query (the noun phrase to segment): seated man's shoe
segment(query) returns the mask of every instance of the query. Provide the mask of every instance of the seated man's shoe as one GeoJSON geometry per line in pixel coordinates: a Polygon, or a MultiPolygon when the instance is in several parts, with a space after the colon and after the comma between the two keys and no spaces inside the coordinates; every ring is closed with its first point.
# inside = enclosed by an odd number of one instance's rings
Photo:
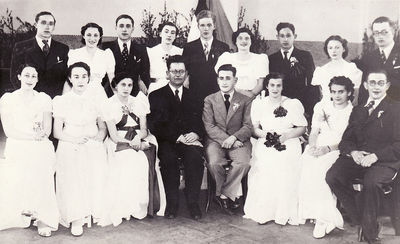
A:
{"type": "Polygon", "coordinates": [[[362,228],[361,226],[357,226],[357,238],[358,242],[362,242],[364,241],[364,237],[362,228]]]}
{"type": "Polygon", "coordinates": [[[190,215],[192,219],[197,220],[201,219],[202,215],[201,211],[198,205],[199,204],[192,204],[188,207],[189,209],[190,215]]]}
{"type": "Polygon", "coordinates": [[[366,240],[368,244],[381,244],[382,242],[380,238],[379,237],[375,237],[377,238],[369,239],[366,240]]]}
{"type": "Polygon", "coordinates": [[[173,207],[169,205],[167,205],[164,215],[164,217],[168,219],[172,219],[176,218],[177,214],[177,207],[173,207]]]}
{"type": "Polygon", "coordinates": [[[322,222],[319,222],[317,221],[314,228],[313,233],[313,237],[317,239],[323,238],[326,234],[326,232],[327,224],[322,222]]]}
{"type": "Polygon", "coordinates": [[[223,199],[219,196],[217,196],[216,195],[215,200],[219,205],[224,212],[229,215],[233,215],[233,213],[230,209],[229,204],[229,199],[223,199]]]}
{"type": "Polygon", "coordinates": [[[241,204],[240,202],[240,198],[236,198],[235,201],[228,200],[230,201],[230,207],[232,210],[236,210],[240,208],[241,204]]]}

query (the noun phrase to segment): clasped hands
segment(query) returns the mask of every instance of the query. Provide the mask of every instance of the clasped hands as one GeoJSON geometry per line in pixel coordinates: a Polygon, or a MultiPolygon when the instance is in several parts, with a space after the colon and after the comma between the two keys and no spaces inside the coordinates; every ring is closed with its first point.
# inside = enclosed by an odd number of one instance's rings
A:
{"type": "Polygon", "coordinates": [[[356,151],[352,151],[350,154],[353,159],[355,163],[363,167],[369,167],[373,164],[378,161],[378,159],[375,153],[371,153],[363,151],[359,151],[355,150],[356,151]]]}
{"type": "Polygon", "coordinates": [[[311,156],[318,157],[324,155],[330,152],[330,150],[328,146],[320,146],[318,147],[314,145],[315,146],[311,146],[308,148],[308,152],[311,156]]]}
{"type": "Polygon", "coordinates": [[[237,140],[237,138],[233,135],[230,136],[222,142],[222,143],[221,147],[227,149],[243,147],[243,143],[241,141],[237,140]]]}
{"type": "Polygon", "coordinates": [[[192,144],[193,143],[194,143],[199,140],[199,136],[195,133],[193,132],[189,132],[191,133],[187,133],[179,136],[176,142],[178,143],[182,143],[188,145],[192,144]]]}

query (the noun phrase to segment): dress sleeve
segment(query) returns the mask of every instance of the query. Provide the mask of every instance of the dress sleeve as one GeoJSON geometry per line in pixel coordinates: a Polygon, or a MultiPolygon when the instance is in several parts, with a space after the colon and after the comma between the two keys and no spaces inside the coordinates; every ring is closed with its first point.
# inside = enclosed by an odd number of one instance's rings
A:
{"type": "Polygon", "coordinates": [[[321,119],[323,116],[322,102],[318,102],[314,107],[314,112],[313,114],[311,127],[316,129],[321,127],[321,119]]]}
{"type": "Polygon", "coordinates": [[[5,93],[0,99],[0,114],[4,114],[7,113],[8,109],[9,109],[10,105],[9,106],[10,93],[5,93]]]}
{"type": "Polygon", "coordinates": [[[105,51],[105,57],[107,65],[106,69],[107,69],[106,73],[110,73],[114,74],[115,70],[115,61],[114,56],[112,52],[108,47],[105,51]]]}
{"type": "Polygon", "coordinates": [[[64,105],[66,103],[62,100],[64,100],[62,96],[55,96],[53,100],[53,117],[57,117],[64,118],[66,117],[66,109],[64,105]]]}
{"type": "Polygon", "coordinates": [[[108,98],[104,105],[103,112],[103,120],[105,121],[109,121],[113,119],[114,118],[113,113],[114,112],[116,108],[113,105],[112,99],[114,98],[108,98]]]}
{"type": "Polygon", "coordinates": [[[230,53],[228,52],[224,52],[223,54],[219,56],[218,60],[215,66],[215,72],[218,73],[218,71],[219,67],[223,65],[223,64],[230,63],[229,60],[230,53]]]}
{"type": "Polygon", "coordinates": [[[291,123],[296,126],[307,126],[307,121],[305,117],[304,116],[304,108],[301,102],[297,99],[288,99],[288,108],[290,115],[291,123]]]}
{"type": "Polygon", "coordinates": [[[323,71],[321,67],[316,67],[315,71],[314,72],[312,80],[311,85],[317,86],[318,85],[322,85],[324,81],[323,80],[323,71]]]}
{"type": "Polygon", "coordinates": [[[135,98],[135,104],[134,108],[135,112],[138,116],[144,116],[150,113],[150,106],[148,98],[145,94],[140,91],[135,98]]]}
{"type": "Polygon", "coordinates": [[[79,56],[77,50],[78,49],[71,49],[70,51],[69,49],[68,56],[68,67],[77,62],[78,62],[78,61],[77,57],[79,56]]]}
{"type": "Polygon", "coordinates": [[[52,112],[53,108],[52,107],[52,101],[50,97],[46,94],[41,92],[42,106],[43,112],[52,112]]]}
{"type": "Polygon", "coordinates": [[[262,102],[264,98],[260,95],[258,95],[252,102],[250,114],[250,117],[253,124],[259,124],[261,119],[261,115],[260,111],[262,111],[260,107],[262,106],[262,102]]]}
{"type": "Polygon", "coordinates": [[[350,72],[349,77],[353,83],[355,89],[360,88],[362,78],[362,74],[363,74],[361,70],[359,70],[355,64],[356,63],[351,63],[351,68],[350,72]]]}
{"type": "Polygon", "coordinates": [[[255,75],[256,77],[261,78],[261,77],[264,78],[268,73],[269,75],[269,60],[267,55],[265,54],[259,54],[258,60],[256,65],[257,65],[256,71],[258,72],[255,75]]]}

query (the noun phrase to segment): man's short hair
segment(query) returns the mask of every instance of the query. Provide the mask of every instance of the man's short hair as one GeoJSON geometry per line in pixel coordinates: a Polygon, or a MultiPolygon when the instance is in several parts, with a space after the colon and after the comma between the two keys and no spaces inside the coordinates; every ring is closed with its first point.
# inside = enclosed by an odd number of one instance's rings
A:
{"type": "Polygon", "coordinates": [[[216,17],[211,11],[207,10],[203,10],[199,12],[196,17],[198,24],[200,20],[204,18],[211,18],[213,22],[214,26],[216,22],[216,17]]]}
{"type": "Polygon", "coordinates": [[[35,22],[38,23],[38,21],[41,16],[48,15],[52,16],[54,21],[54,25],[56,22],[56,20],[52,13],[51,13],[47,11],[43,11],[39,12],[38,14],[36,14],[35,18],[35,22]]]}
{"type": "Polygon", "coordinates": [[[123,15],[118,16],[115,22],[116,26],[118,22],[120,19],[130,19],[132,23],[132,26],[134,26],[134,22],[133,18],[129,15],[125,14],[121,14],[123,15]]]}
{"type": "Polygon", "coordinates": [[[218,73],[217,71],[218,75],[220,71],[231,71],[233,75],[234,78],[236,76],[236,72],[237,72],[235,67],[233,66],[231,65],[233,64],[225,64],[221,65],[218,69],[218,73]]]}
{"type": "Polygon", "coordinates": [[[280,30],[284,28],[288,28],[293,32],[291,33],[295,34],[295,28],[293,24],[286,22],[281,22],[276,26],[276,30],[278,34],[280,30]]]}
{"type": "Polygon", "coordinates": [[[388,18],[389,17],[383,16],[379,16],[381,17],[376,18],[372,23],[371,27],[374,27],[372,26],[376,23],[387,23],[385,22],[389,23],[390,27],[394,28],[395,27],[395,23],[388,18]]]}
{"type": "Polygon", "coordinates": [[[183,63],[185,66],[186,69],[186,65],[185,60],[182,55],[173,55],[168,58],[166,64],[167,62],[167,68],[169,72],[171,64],[172,63],[183,63]]]}
{"type": "Polygon", "coordinates": [[[375,68],[377,69],[373,69],[369,70],[366,77],[367,77],[367,81],[371,73],[372,74],[383,74],[385,75],[388,82],[389,82],[389,79],[388,74],[386,70],[381,68],[375,68]]]}

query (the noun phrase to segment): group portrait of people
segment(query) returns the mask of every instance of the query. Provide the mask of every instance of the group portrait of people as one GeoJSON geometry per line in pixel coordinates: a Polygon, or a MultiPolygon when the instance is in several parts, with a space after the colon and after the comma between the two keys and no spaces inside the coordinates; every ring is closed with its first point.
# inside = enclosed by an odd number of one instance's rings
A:
{"type": "Polygon", "coordinates": [[[85,225],[116,226],[125,221],[159,215],[172,220],[179,214],[180,178],[183,170],[185,181],[184,195],[190,216],[194,221],[203,218],[199,200],[205,166],[215,185],[213,200],[224,214],[233,215],[242,207],[244,216],[262,225],[272,221],[280,225],[300,225],[310,221],[315,224],[312,236],[322,238],[334,230],[344,228],[343,213],[357,228],[359,240],[380,244],[378,215],[385,189],[394,181],[400,167],[400,47],[394,40],[395,25],[388,17],[378,17],[372,23],[372,32],[377,48],[363,56],[357,64],[345,60],[349,50],[346,38],[333,34],[325,41],[323,51],[330,61],[316,68],[311,53],[295,47],[296,31],[293,23],[281,22],[276,27],[276,35],[281,48],[269,56],[252,52],[254,34],[247,28],[240,28],[231,35],[237,51],[230,51],[227,44],[216,39],[214,34],[216,17],[211,11],[203,10],[196,15],[200,37],[181,48],[173,45],[179,31],[175,23],[167,22],[160,24],[160,43],[152,48],[134,43],[132,37],[135,22],[131,16],[122,13],[115,21],[116,40],[102,43],[103,28],[94,22],[81,27],[82,48],[72,49],[51,37],[57,22],[52,13],[44,11],[37,14],[35,19],[36,37],[16,43],[13,50],[10,81],[15,90],[0,97],[0,117],[6,137],[5,162],[0,173],[0,191],[0,229],[27,227],[34,223],[40,236],[48,237],[62,225],[68,228],[73,236],[82,236],[85,225]],[[355,191],[353,183],[357,179],[362,180],[362,191],[355,191]]]}

